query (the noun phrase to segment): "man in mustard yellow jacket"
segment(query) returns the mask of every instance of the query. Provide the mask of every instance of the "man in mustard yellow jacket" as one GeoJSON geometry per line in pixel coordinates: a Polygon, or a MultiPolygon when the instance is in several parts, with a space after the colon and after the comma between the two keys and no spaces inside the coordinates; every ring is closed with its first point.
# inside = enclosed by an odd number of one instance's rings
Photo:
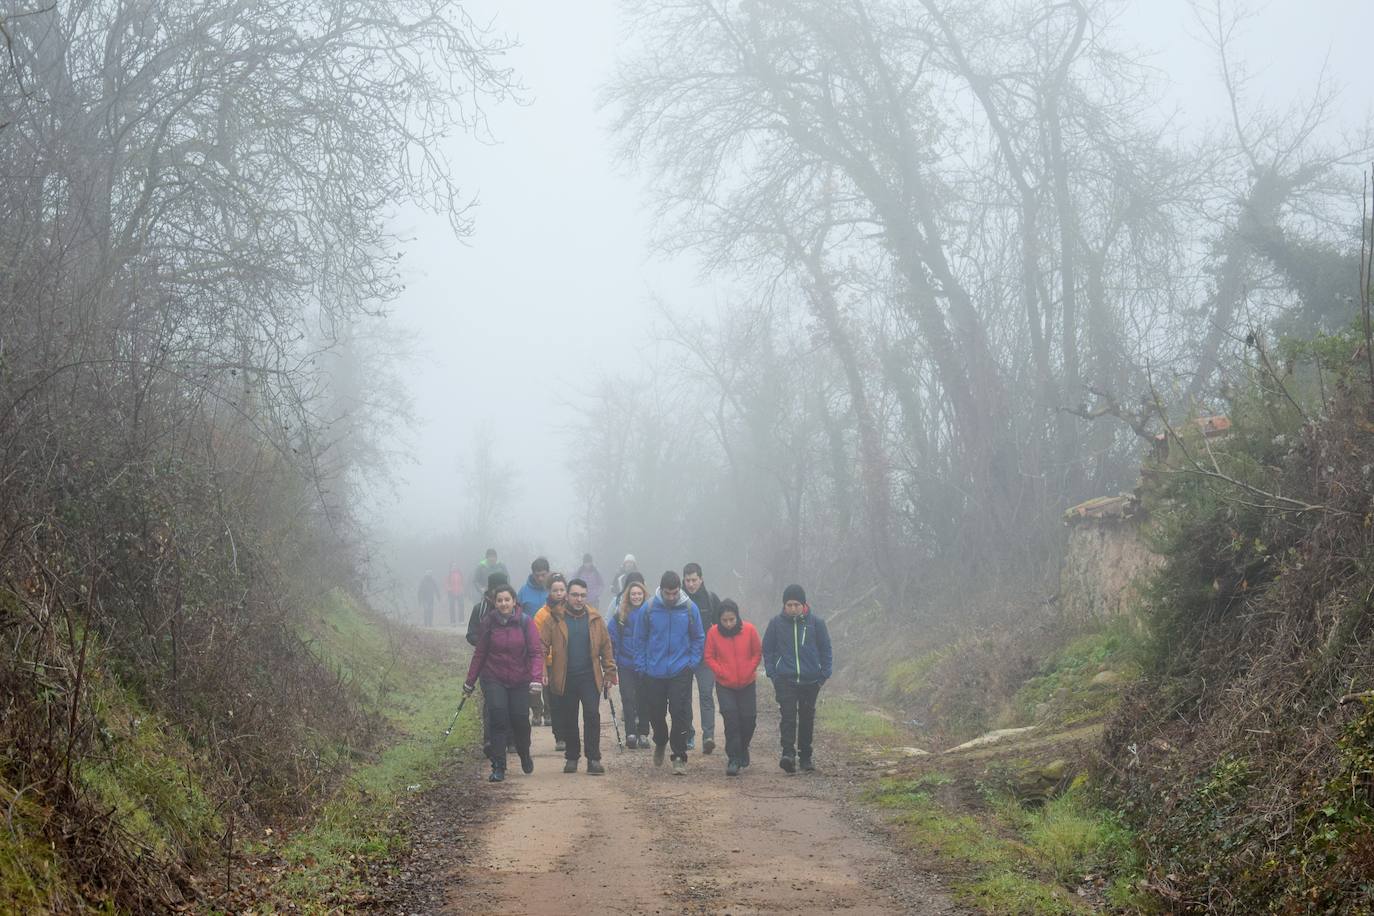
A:
{"type": "Polygon", "coordinates": [[[555,736],[565,743],[565,773],[576,773],[584,742],[588,775],[602,775],[605,771],[601,763],[599,706],[603,690],[618,683],[612,644],[605,624],[598,611],[587,604],[588,588],[582,579],[569,581],[566,604],[548,607],[550,613],[539,625],[540,635],[549,664],[549,686],[554,699],[555,736]],[[581,709],[583,736],[578,731],[579,705],[581,709]]]}

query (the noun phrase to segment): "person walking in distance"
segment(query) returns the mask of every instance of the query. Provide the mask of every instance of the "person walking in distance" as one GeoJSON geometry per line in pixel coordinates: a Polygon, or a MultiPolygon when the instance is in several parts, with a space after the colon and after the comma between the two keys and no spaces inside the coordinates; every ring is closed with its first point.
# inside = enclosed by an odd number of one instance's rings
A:
{"type": "Polygon", "coordinates": [[[509,578],[508,572],[504,564],[499,560],[495,548],[488,548],[485,552],[483,560],[479,562],[473,577],[473,584],[479,595],[485,595],[490,585],[490,579],[491,575],[498,573],[509,578]]]}
{"type": "MultiPolygon", "coordinates": [[[[546,621],[551,620],[553,608],[562,608],[566,602],[567,586],[565,578],[561,573],[552,573],[548,580],[548,595],[545,605],[535,615],[536,626],[542,634],[546,621]]],[[[555,740],[555,750],[562,753],[565,749],[565,744],[561,732],[561,723],[555,714],[554,698],[546,675],[543,697],[545,723],[551,727],[555,740]]],[[[545,656],[546,674],[552,658],[546,649],[545,656]]]]}
{"type": "Polygon", "coordinates": [[[755,730],[757,709],[756,690],[757,669],[762,655],[762,645],[756,627],[742,620],[736,601],[725,599],[719,603],[719,622],[708,630],[704,650],[705,662],[715,674],[715,686],[719,698],[721,718],[724,722],[727,776],[737,776],[741,769],[749,765],[749,747],[755,730]]]}
{"type": "Polygon", "coordinates": [[[417,597],[423,612],[424,625],[430,628],[433,624],[433,614],[434,606],[440,595],[439,589],[430,570],[426,570],[417,590],[417,597]]]}
{"type": "Polygon", "coordinates": [[[780,767],[789,774],[796,771],[799,756],[802,771],[813,771],[813,741],[815,710],[819,691],[832,672],[832,650],[828,631],[823,621],[811,613],[803,587],[793,584],[784,589],[782,613],[770,621],[766,629],[762,645],[766,674],[772,681],[781,716],[780,726],[782,751],[780,767]]]}
{"type": "MultiPolygon", "coordinates": [[[[719,598],[704,586],[702,567],[698,563],[692,562],[683,566],[682,585],[688,599],[697,606],[702,622],[703,629],[707,631],[718,622],[718,611],[719,598]]],[[[711,668],[703,661],[694,672],[701,715],[702,753],[711,754],[715,747],[714,735],[715,717],[714,693],[715,679],[711,668]]],[[[689,734],[687,747],[691,751],[695,746],[695,727],[689,734]]]]}
{"type": "MultiPolygon", "coordinates": [[[[625,589],[630,574],[639,572],[636,559],[633,554],[626,554],[612,585],[613,598],[618,601],[625,589]]],[[[641,582],[643,578],[641,573],[641,582]]]]}
{"type": "Polygon", "coordinates": [[[449,609],[449,626],[457,626],[459,621],[459,612],[463,603],[462,597],[464,586],[464,578],[456,561],[450,564],[446,585],[449,609]]]}
{"type": "Polygon", "coordinates": [[[554,697],[554,711],[565,746],[565,773],[575,773],[585,745],[588,775],[602,775],[605,771],[601,762],[599,706],[604,688],[617,684],[617,671],[610,637],[605,624],[598,611],[587,605],[587,586],[583,580],[575,578],[568,582],[567,601],[563,606],[554,608],[540,630],[541,640],[551,660],[549,664],[549,685],[554,697]],[[579,705],[584,729],[580,736],[578,728],[579,705]]]}
{"type": "Polygon", "coordinates": [[[627,734],[625,741],[628,748],[649,748],[647,718],[643,717],[639,693],[640,674],[633,657],[634,628],[642,624],[643,612],[647,597],[642,575],[635,572],[630,574],[624,593],[606,620],[616,659],[623,718],[627,734]]]}
{"type": "MultiPolygon", "coordinates": [[[[538,557],[531,563],[529,576],[518,592],[518,600],[524,614],[533,621],[538,612],[546,605],[548,597],[548,581],[550,577],[550,563],[545,557],[538,557]]],[[[530,691],[529,706],[533,725],[549,724],[551,714],[544,705],[545,691],[541,689],[530,691]]]]}
{"type": "Polygon", "coordinates": [[[604,579],[594,563],[592,554],[586,552],[582,558],[582,564],[573,574],[575,578],[579,578],[587,583],[588,593],[588,604],[595,608],[600,608],[605,585],[604,579]]]}
{"type": "Polygon", "coordinates": [[[644,611],[641,625],[636,625],[633,636],[635,665],[640,674],[640,700],[649,718],[653,736],[655,765],[662,766],[666,747],[671,746],[673,775],[686,775],[687,741],[692,725],[691,691],[694,669],[701,663],[705,637],[698,608],[682,593],[680,576],[670,569],[662,575],[659,587],[644,611]],[[669,714],[672,721],[670,730],[667,720],[669,714]]]}
{"type": "Polygon", "coordinates": [[[465,679],[464,694],[471,695],[480,679],[483,695],[483,712],[489,728],[487,754],[491,762],[490,782],[503,781],[506,769],[508,737],[518,753],[524,774],[532,773],[534,765],[530,750],[529,696],[543,687],[544,670],[542,646],[532,618],[522,611],[513,588],[506,584],[492,589],[493,609],[482,619],[478,641],[465,679]]]}

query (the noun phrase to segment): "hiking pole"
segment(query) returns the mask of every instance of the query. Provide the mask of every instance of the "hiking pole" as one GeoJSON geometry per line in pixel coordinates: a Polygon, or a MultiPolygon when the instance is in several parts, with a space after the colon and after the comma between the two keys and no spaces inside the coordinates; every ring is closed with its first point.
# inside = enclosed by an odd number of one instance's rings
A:
{"type": "Polygon", "coordinates": [[[610,705],[611,715],[618,745],[623,750],[624,745],[613,699],[611,698],[609,685],[606,685],[603,692],[610,705]]]}
{"type": "Polygon", "coordinates": [[[450,736],[458,718],[467,700],[471,694],[465,691],[456,710],[447,727],[443,733],[443,737],[446,739],[450,736]]]}

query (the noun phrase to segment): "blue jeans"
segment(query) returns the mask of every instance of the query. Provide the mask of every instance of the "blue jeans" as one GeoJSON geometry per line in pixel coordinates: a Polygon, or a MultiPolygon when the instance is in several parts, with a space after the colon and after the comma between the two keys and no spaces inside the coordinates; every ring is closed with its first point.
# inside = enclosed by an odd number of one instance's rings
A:
{"type": "MultiPolygon", "coordinates": [[[[694,670],[694,677],[697,685],[701,715],[702,734],[703,740],[709,738],[713,739],[715,720],[715,699],[714,695],[715,681],[714,671],[704,662],[694,670]]],[[[694,739],[697,735],[694,727],[689,734],[689,739],[694,739]]]]}

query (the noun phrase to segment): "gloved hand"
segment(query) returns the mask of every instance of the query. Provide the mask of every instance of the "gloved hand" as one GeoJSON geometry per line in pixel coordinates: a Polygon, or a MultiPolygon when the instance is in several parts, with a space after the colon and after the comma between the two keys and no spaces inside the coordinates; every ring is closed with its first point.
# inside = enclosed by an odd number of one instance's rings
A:
{"type": "Polygon", "coordinates": [[[465,683],[462,689],[464,696],[470,696],[474,693],[475,689],[475,684],[469,683],[465,683]]]}

